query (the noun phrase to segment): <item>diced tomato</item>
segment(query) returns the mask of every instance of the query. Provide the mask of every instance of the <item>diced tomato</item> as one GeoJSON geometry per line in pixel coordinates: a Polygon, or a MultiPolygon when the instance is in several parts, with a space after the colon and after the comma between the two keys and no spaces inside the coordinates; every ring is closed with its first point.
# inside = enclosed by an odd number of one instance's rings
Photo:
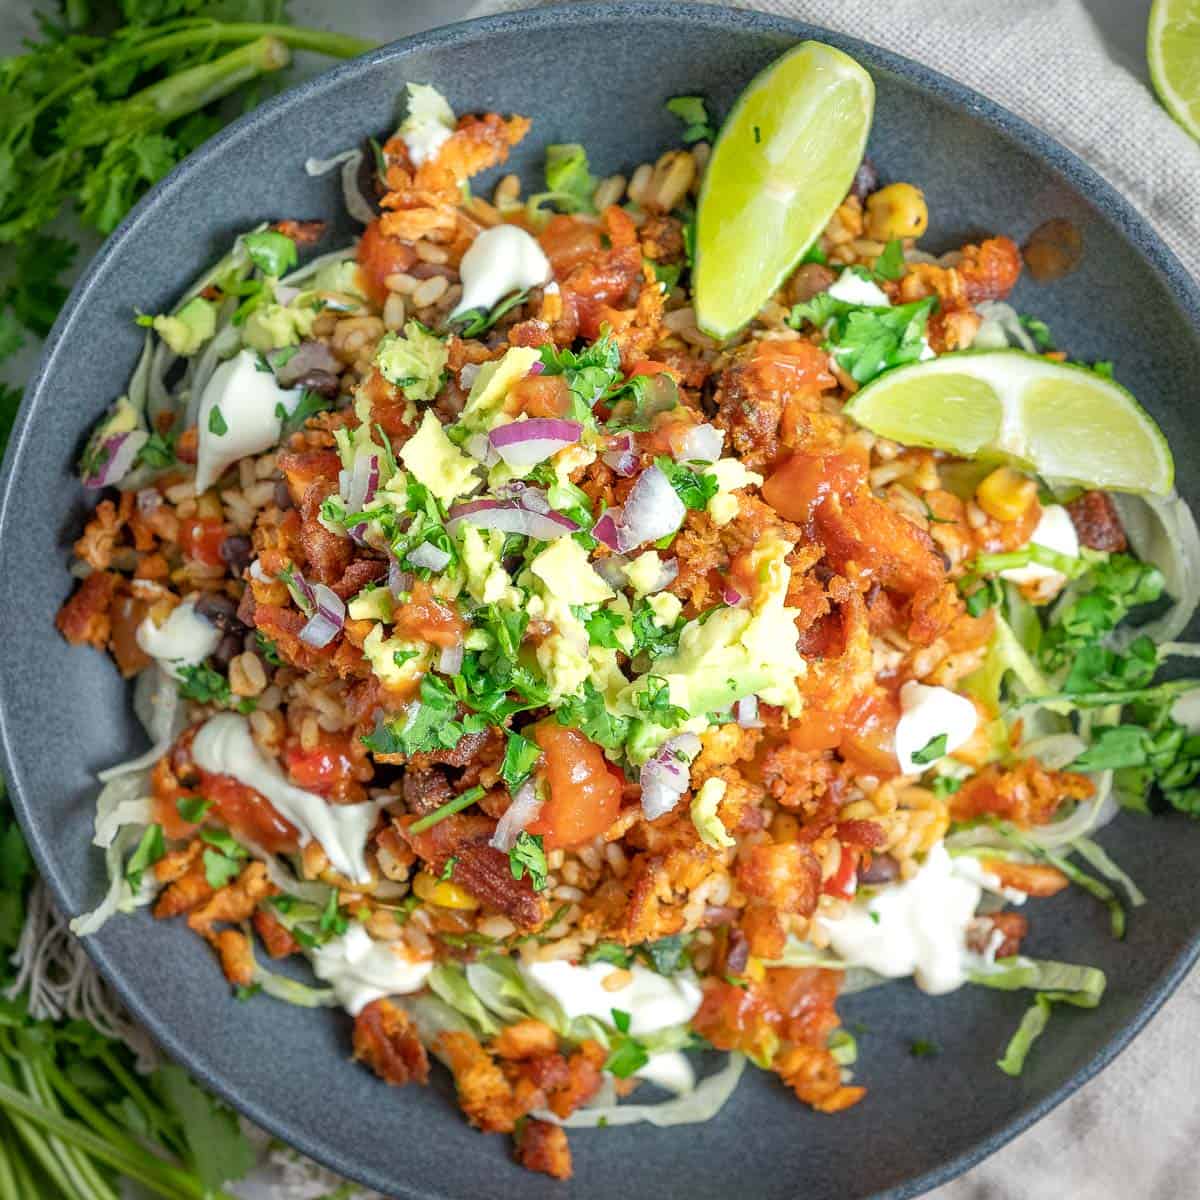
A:
{"type": "Polygon", "coordinates": [[[824,881],[821,889],[823,893],[846,899],[853,898],[857,873],[857,866],[860,854],[858,849],[842,845],[839,866],[832,876],[824,881]]]}
{"type": "Polygon", "coordinates": [[[799,750],[807,752],[818,752],[823,750],[834,749],[840,744],[843,734],[843,717],[818,710],[806,710],[801,717],[789,727],[787,735],[789,744],[799,750]]]}
{"type": "Polygon", "coordinates": [[[184,556],[209,566],[221,566],[220,547],[226,537],[227,531],[223,522],[210,518],[195,518],[181,523],[179,535],[179,540],[184,556]]]}
{"type": "Polygon", "coordinates": [[[229,776],[201,772],[201,782],[197,792],[212,803],[211,814],[235,833],[241,832],[268,851],[276,853],[294,851],[299,847],[299,832],[260,794],[229,776]]]}
{"type": "Polygon", "coordinates": [[[564,375],[532,375],[518,381],[510,390],[505,402],[506,411],[511,415],[516,416],[522,413],[532,418],[563,418],[569,412],[571,405],[570,393],[564,375]]]}
{"type": "Polygon", "coordinates": [[[899,707],[894,695],[881,690],[861,698],[851,705],[846,715],[845,729],[839,745],[839,750],[843,758],[866,771],[889,775],[897,774],[899,770],[894,748],[895,731],[899,716],[899,707]]]}
{"type": "Polygon", "coordinates": [[[284,761],[292,778],[302,789],[324,794],[332,792],[338,784],[353,778],[354,765],[350,752],[350,740],[348,735],[323,733],[317,745],[312,750],[306,750],[298,743],[292,743],[284,750],[284,761]]]}
{"type": "Polygon", "coordinates": [[[362,280],[371,298],[380,304],[387,298],[388,292],[385,280],[389,275],[404,272],[416,261],[416,253],[410,245],[396,239],[385,236],[380,229],[380,223],[378,218],[367,225],[359,241],[357,256],[362,280]]]}
{"type": "Polygon", "coordinates": [[[628,373],[628,378],[639,375],[650,376],[662,373],[670,374],[674,377],[678,378],[678,373],[665,363],[654,360],[643,359],[636,362],[628,373]]]}
{"type": "Polygon", "coordinates": [[[422,580],[416,580],[411,591],[411,599],[394,613],[395,634],[405,639],[425,641],[441,647],[451,647],[459,644],[463,639],[466,627],[464,621],[454,608],[434,596],[428,583],[422,580]]]}
{"type": "Polygon", "coordinates": [[[576,267],[587,261],[601,250],[601,234],[597,225],[566,215],[553,216],[537,238],[549,260],[556,278],[562,279],[576,267]]]}
{"type": "Polygon", "coordinates": [[[536,821],[527,826],[530,833],[542,835],[546,849],[579,845],[606,831],[619,814],[622,785],[610,771],[601,749],[578,731],[547,720],[534,726],[533,737],[545,755],[544,772],[549,795],[536,821]]]}
{"type": "Polygon", "coordinates": [[[763,497],[785,519],[802,524],[809,522],[826,497],[835,493],[844,495],[852,493],[866,483],[866,462],[864,456],[849,452],[827,455],[794,454],[779,465],[762,486],[763,497]]]}

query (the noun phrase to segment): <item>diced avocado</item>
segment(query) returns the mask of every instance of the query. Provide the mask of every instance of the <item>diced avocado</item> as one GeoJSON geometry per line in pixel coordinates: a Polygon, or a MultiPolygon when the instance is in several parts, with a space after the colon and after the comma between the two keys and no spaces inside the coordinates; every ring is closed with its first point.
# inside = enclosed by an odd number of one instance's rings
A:
{"type": "Polygon", "coordinates": [[[393,596],[387,587],[376,584],[366,587],[350,600],[347,613],[352,620],[369,620],[391,622],[393,612],[393,596]]]}
{"type": "Polygon", "coordinates": [[[428,669],[432,659],[432,648],[424,643],[410,642],[397,637],[385,638],[383,624],[376,624],[363,642],[363,652],[370,664],[373,672],[386,688],[397,691],[408,691],[428,669]]]}
{"type": "Polygon", "coordinates": [[[554,631],[538,643],[535,653],[537,663],[549,688],[549,702],[553,705],[564,697],[578,692],[592,671],[586,628],[571,609],[570,602],[552,593],[529,596],[526,609],[531,619],[547,621],[554,631]]]}
{"type": "Polygon", "coordinates": [[[590,564],[588,552],[569,536],[556,539],[530,563],[530,570],[542,584],[546,595],[554,597],[563,603],[581,605],[599,603],[612,598],[615,594],[590,564]]]}
{"type": "Polygon", "coordinates": [[[663,628],[667,628],[673,625],[682,611],[682,601],[672,593],[664,591],[647,598],[646,602],[654,615],[655,622],[663,628]]]}
{"type": "Polygon", "coordinates": [[[659,585],[662,578],[662,560],[655,550],[647,550],[628,563],[625,570],[627,580],[637,596],[643,596],[659,585]]]}
{"type": "Polygon", "coordinates": [[[265,353],[271,350],[296,344],[310,333],[316,315],[314,311],[294,305],[286,306],[274,303],[269,303],[256,309],[247,317],[243,330],[243,339],[246,345],[265,353]]]}
{"type": "Polygon", "coordinates": [[[540,357],[538,350],[530,347],[511,347],[500,360],[483,364],[475,378],[460,420],[464,427],[474,432],[488,432],[503,414],[503,402],[513,384],[526,376],[533,365],[540,357]]]}
{"type": "MultiPolygon", "coordinates": [[[[313,292],[337,293],[358,299],[364,299],[357,262],[353,258],[333,263],[329,263],[319,269],[313,277],[310,286],[313,292]]],[[[303,303],[308,297],[307,289],[298,299],[303,303]]]]}
{"type": "Polygon", "coordinates": [[[710,498],[706,507],[707,513],[717,526],[725,526],[737,516],[739,508],[737,496],[733,494],[736,490],[752,485],[757,486],[763,484],[763,477],[747,469],[739,459],[723,458],[709,465],[702,473],[717,478],[719,491],[710,498]]]}
{"type": "Polygon", "coordinates": [[[195,355],[205,343],[214,336],[216,325],[216,305],[200,297],[195,297],[184,304],[175,315],[162,314],[154,317],[152,327],[163,339],[174,353],[183,356],[195,355]]]}
{"type": "Polygon", "coordinates": [[[519,607],[523,598],[522,594],[513,584],[511,578],[499,561],[506,536],[499,531],[491,530],[483,531],[469,524],[460,526],[459,549],[466,573],[465,587],[478,604],[498,603],[511,608],[519,607]]]}
{"type": "Polygon", "coordinates": [[[727,789],[726,780],[716,777],[709,777],[694,796],[690,810],[691,819],[702,841],[714,849],[730,848],[736,844],[735,839],[730,837],[720,818],[718,809],[727,789]]]}
{"type": "Polygon", "coordinates": [[[480,482],[475,472],[476,463],[449,440],[442,425],[432,410],[426,409],[418,432],[406,442],[400,453],[401,461],[416,480],[427,488],[442,504],[448,504],[458,497],[474,490],[480,482]]]}
{"type": "Polygon", "coordinates": [[[403,336],[393,333],[385,334],[376,351],[375,364],[382,375],[393,385],[402,389],[409,400],[428,401],[434,399],[440,387],[448,356],[448,349],[445,341],[433,334],[416,320],[406,322],[403,336]]]}

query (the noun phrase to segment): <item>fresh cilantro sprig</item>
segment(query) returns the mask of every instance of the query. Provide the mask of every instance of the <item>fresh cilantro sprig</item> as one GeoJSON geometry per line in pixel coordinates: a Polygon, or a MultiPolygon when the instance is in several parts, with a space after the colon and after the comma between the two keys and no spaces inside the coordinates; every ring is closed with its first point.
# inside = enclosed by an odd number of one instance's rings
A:
{"type": "Polygon", "coordinates": [[[462,338],[476,338],[496,325],[502,317],[516,307],[524,303],[528,296],[528,290],[522,290],[503,298],[490,308],[479,307],[467,310],[452,320],[451,324],[459,326],[457,330],[458,336],[462,338]]]}
{"type": "Polygon", "coordinates": [[[660,470],[666,475],[676,493],[687,508],[694,510],[703,510],[719,489],[719,482],[715,475],[698,472],[666,456],[659,456],[655,461],[660,470]]]}
{"type": "Polygon", "coordinates": [[[699,141],[713,142],[716,135],[715,124],[702,97],[695,95],[683,95],[670,98],[665,105],[666,109],[681,120],[686,125],[681,138],[686,146],[699,141]]]}
{"type": "Polygon", "coordinates": [[[535,892],[543,891],[548,885],[548,868],[544,851],[542,835],[532,835],[522,830],[509,853],[510,870],[513,878],[519,881],[527,875],[535,892]]]}
{"type": "Polygon", "coordinates": [[[606,332],[600,339],[582,351],[576,352],[568,348],[558,349],[551,343],[541,347],[543,375],[564,375],[571,399],[570,418],[586,423],[594,420],[592,408],[620,376],[620,351],[614,339],[606,332]]]}
{"type": "Polygon", "coordinates": [[[542,753],[537,743],[510,729],[506,734],[506,750],[500,769],[500,775],[511,792],[515,791],[529,776],[542,753]]]}

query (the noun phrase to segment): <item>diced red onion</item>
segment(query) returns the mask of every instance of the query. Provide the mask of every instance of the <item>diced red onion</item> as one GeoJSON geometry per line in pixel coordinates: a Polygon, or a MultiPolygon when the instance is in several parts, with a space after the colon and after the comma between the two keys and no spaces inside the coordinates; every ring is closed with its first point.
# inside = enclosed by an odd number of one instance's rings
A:
{"type": "Polygon", "coordinates": [[[327,646],[341,631],[344,625],[346,610],[344,602],[327,585],[317,584],[311,586],[316,608],[309,620],[298,635],[301,641],[318,649],[327,646]]]}
{"type": "Polygon", "coordinates": [[[541,375],[545,369],[545,364],[539,359],[532,364],[527,374],[530,376],[534,376],[541,375]]]}
{"type": "Polygon", "coordinates": [[[723,447],[724,432],[709,424],[703,424],[690,429],[682,440],[677,458],[681,461],[715,462],[720,456],[723,447]]]}
{"type": "Polygon", "coordinates": [[[655,464],[640,474],[626,500],[621,516],[616,523],[618,550],[626,552],[648,542],[657,540],[678,530],[686,514],[686,509],[664,472],[655,464]]]}
{"type": "Polygon", "coordinates": [[[643,812],[648,820],[654,820],[675,808],[690,782],[690,762],[699,752],[701,745],[699,738],[693,733],[683,733],[668,739],[653,757],[642,766],[640,773],[643,812]]]}
{"type": "Polygon", "coordinates": [[[492,445],[487,434],[483,433],[475,433],[470,436],[463,445],[466,453],[489,469],[500,461],[500,456],[492,445]]]}
{"type": "Polygon", "coordinates": [[[364,521],[357,524],[346,531],[350,539],[360,546],[366,547],[370,544],[367,539],[368,523],[364,521]]]}
{"type": "Polygon", "coordinates": [[[419,568],[436,572],[443,570],[450,561],[451,556],[447,551],[428,542],[423,542],[408,553],[407,558],[412,565],[419,568]]]}
{"type": "Polygon", "coordinates": [[[257,581],[266,583],[273,582],[273,577],[267,575],[259,559],[255,558],[251,563],[249,569],[249,574],[251,578],[257,581]]]}
{"type": "Polygon", "coordinates": [[[625,478],[632,477],[638,469],[639,460],[635,451],[633,434],[627,431],[612,436],[609,441],[609,447],[602,456],[602,461],[614,470],[616,474],[625,478]]]}
{"type": "Polygon", "coordinates": [[[628,560],[622,556],[613,554],[595,560],[593,565],[595,570],[607,584],[615,590],[619,591],[625,587],[628,582],[626,572],[628,560]]]}
{"type": "Polygon", "coordinates": [[[162,494],[155,488],[151,487],[139,490],[136,494],[136,506],[140,515],[144,517],[151,517],[163,504],[162,494]]]}
{"type": "Polygon", "coordinates": [[[550,540],[576,532],[580,529],[576,523],[555,512],[539,513],[531,511],[518,502],[483,499],[456,505],[450,512],[446,530],[453,532],[463,521],[481,528],[497,529],[507,533],[516,533],[542,540],[550,540]]]}
{"type": "Polygon", "coordinates": [[[461,388],[469,392],[481,368],[481,364],[467,363],[460,368],[459,373],[459,384],[461,388]]]}
{"type": "Polygon", "coordinates": [[[722,599],[725,604],[732,607],[738,605],[743,598],[740,592],[731,585],[727,583],[724,587],[722,593],[722,599]]]}
{"type": "Polygon", "coordinates": [[[496,427],[489,434],[490,443],[508,465],[517,469],[529,468],[543,461],[558,451],[577,442],[582,432],[581,423],[557,418],[536,418],[523,421],[516,421],[496,427]]]}
{"type": "Polygon", "coordinates": [[[600,517],[591,530],[592,536],[614,551],[618,549],[619,536],[616,522],[621,513],[621,509],[609,509],[600,517]]]}
{"type": "Polygon", "coordinates": [[[355,459],[351,470],[339,472],[339,485],[341,494],[350,512],[358,512],[373,500],[379,485],[380,475],[378,456],[373,454],[360,454],[355,459]]]}
{"type": "Polygon", "coordinates": [[[737,723],[740,727],[746,729],[763,728],[763,723],[759,716],[759,704],[757,696],[751,695],[737,700],[734,710],[737,723]]]}
{"type": "MultiPolygon", "coordinates": [[[[337,376],[342,370],[344,366],[333,354],[328,345],[321,341],[309,339],[301,342],[294,352],[275,370],[275,377],[281,387],[290,389],[296,385],[303,376],[314,370],[324,371],[337,376]]],[[[279,293],[283,288],[277,288],[277,299],[279,293]]],[[[279,303],[288,303],[281,299],[279,303]]]]}
{"type": "Polygon", "coordinates": [[[84,476],[82,481],[86,488],[95,489],[114,485],[130,471],[139,452],[149,439],[149,434],[144,431],[131,431],[110,435],[104,439],[98,452],[104,458],[94,473],[84,476]]]}
{"type": "Polygon", "coordinates": [[[451,675],[457,674],[461,670],[465,655],[464,647],[461,642],[453,646],[445,647],[440,652],[437,665],[438,671],[444,674],[451,675]]]}
{"type": "Polygon", "coordinates": [[[306,616],[313,616],[318,607],[317,597],[313,586],[308,583],[299,568],[293,566],[290,573],[290,577],[285,577],[285,583],[292,597],[306,616]]]}
{"type": "Polygon", "coordinates": [[[538,797],[533,781],[528,779],[514,794],[509,807],[500,818],[490,842],[491,846],[506,853],[513,848],[520,833],[539,816],[543,803],[538,797]]]}

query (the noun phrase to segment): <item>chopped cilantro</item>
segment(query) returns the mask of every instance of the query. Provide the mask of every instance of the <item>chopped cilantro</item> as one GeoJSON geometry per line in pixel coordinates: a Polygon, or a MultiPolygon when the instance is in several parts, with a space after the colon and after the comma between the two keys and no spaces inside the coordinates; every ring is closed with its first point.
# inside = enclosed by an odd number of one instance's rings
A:
{"type": "Polygon", "coordinates": [[[594,646],[613,649],[621,648],[616,636],[618,630],[625,626],[625,618],[619,613],[608,609],[600,608],[583,618],[590,644],[594,646]]]}
{"type": "Polygon", "coordinates": [[[151,824],[145,830],[125,869],[125,877],[130,886],[135,892],[140,889],[145,871],[159,861],[165,855],[165,842],[162,827],[157,824],[151,824]]]}
{"type": "Polygon", "coordinates": [[[1021,314],[1019,318],[1019,322],[1031,336],[1038,350],[1043,353],[1055,350],[1056,346],[1050,330],[1046,322],[1029,314],[1021,314]]]}
{"type": "Polygon", "coordinates": [[[317,414],[331,410],[334,406],[332,401],[315,391],[308,389],[304,389],[294,409],[289,414],[282,404],[277,406],[276,414],[281,422],[281,438],[288,436],[304,427],[308,420],[317,414]]]}
{"type": "Polygon", "coordinates": [[[619,749],[627,739],[631,726],[630,718],[612,714],[607,709],[604,698],[591,680],[586,679],[578,695],[566,697],[555,712],[555,717],[560,725],[577,727],[591,740],[606,749],[613,750],[619,749]]]}
{"type": "Polygon", "coordinates": [[[226,422],[223,416],[219,405],[214,405],[210,412],[208,422],[208,431],[217,436],[222,436],[227,433],[228,427],[226,422]]]}
{"type": "Polygon", "coordinates": [[[669,292],[678,284],[684,265],[680,263],[663,263],[651,261],[650,265],[655,275],[656,280],[669,292]]]}
{"type": "Polygon", "coordinates": [[[654,461],[667,477],[676,493],[688,509],[703,510],[709,501],[719,490],[719,483],[715,475],[698,473],[666,456],[660,456],[654,461]]]}
{"type": "Polygon", "coordinates": [[[906,268],[902,243],[898,240],[892,240],[887,243],[884,250],[877,260],[873,270],[874,275],[880,279],[888,281],[897,281],[904,275],[906,268]]]}
{"type": "Polygon", "coordinates": [[[966,781],[962,778],[949,775],[942,775],[933,780],[932,789],[935,795],[941,798],[946,798],[958,792],[966,781]]]}
{"type": "Polygon", "coordinates": [[[632,611],[633,655],[644,653],[653,658],[676,651],[680,635],[687,622],[681,615],[670,627],[661,626],[653,606],[647,598],[642,598],[632,611]]]}
{"type": "Polygon", "coordinates": [[[176,668],[178,689],[181,695],[197,703],[205,704],[228,705],[231,700],[231,692],[227,679],[213,668],[204,663],[176,668]]]}
{"type": "Polygon", "coordinates": [[[687,718],[687,710],[671,703],[669,682],[663,677],[650,674],[643,677],[644,686],[635,693],[634,700],[639,711],[645,714],[646,718],[665,728],[671,728],[687,718]]]}
{"type": "Polygon", "coordinates": [[[475,338],[495,326],[500,319],[514,308],[525,302],[528,297],[528,290],[522,290],[503,298],[489,309],[480,307],[467,310],[452,319],[451,323],[463,326],[457,330],[459,338],[475,338]]]}
{"type": "Polygon", "coordinates": [[[932,1040],[918,1039],[912,1042],[910,1046],[910,1055],[915,1058],[934,1057],[940,1054],[940,1046],[932,1040]]]}
{"type": "Polygon", "coordinates": [[[339,891],[335,888],[331,888],[328,899],[319,919],[319,929],[321,933],[329,937],[345,933],[348,927],[348,920],[339,908],[339,891]]]}
{"type": "Polygon", "coordinates": [[[249,985],[238,985],[234,990],[235,999],[241,1002],[245,1002],[251,999],[262,991],[262,985],[258,983],[253,983],[249,985]]]}
{"type": "Polygon", "coordinates": [[[532,835],[522,830],[518,835],[516,842],[509,852],[510,869],[514,880],[521,880],[527,873],[535,893],[544,890],[547,885],[547,868],[542,835],[532,835]]]}
{"type": "Polygon", "coordinates": [[[410,704],[404,714],[391,722],[380,722],[374,731],[361,739],[368,749],[377,754],[410,754],[454,748],[465,734],[482,730],[489,723],[475,714],[468,714],[461,720],[456,719],[458,700],[444,679],[431,673],[422,676],[418,699],[410,704]]]}
{"type": "Polygon", "coordinates": [[[623,968],[628,967],[633,958],[629,949],[617,943],[611,942],[598,942],[589,949],[584,958],[585,963],[604,962],[623,968]]]}
{"type": "Polygon", "coordinates": [[[270,666],[278,666],[283,665],[275,641],[269,638],[260,630],[256,630],[256,645],[259,653],[270,666]]]}
{"type": "Polygon", "coordinates": [[[609,1055],[603,1068],[618,1078],[629,1078],[649,1062],[649,1054],[646,1048],[641,1042],[627,1034],[620,1033],[612,1039],[609,1055]]]}
{"type": "Polygon", "coordinates": [[[202,858],[206,881],[214,890],[218,890],[226,886],[240,874],[241,866],[238,861],[214,849],[205,849],[202,858]]]}
{"type": "Polygon", "coordinates": [[[541,355],[544,375],[564,375],[571,398],[570,418],[587,423],[593,419],[592,409],[595,403],[620,376],[620,350],[610,334],[606,333],[592,345],[577,353],[567,348],[557,349],[552,343],[541,346],[541,355]]]}
{"type": "Polygon", "coordinates": [[[542,752],[537,743],[509,729],[506,733],[506,750],[500,769],[500,774],[510,791],[515,791],[528,777],[542,752]]]}
{"type": "Polygon", "coordinates": [[[440,881],[451,881],[452,879],[454,868],[458,861],[458,856],[452,855],[447,860],[439,877],[440,881]]]}
{"type": "Polygon", "coordinates": [[[685,934],[677,934],[639,945],[636,950],[637,955],[642,958],[658,973],[664,975],[671,975],[687,968],[690,964],[688,949],[691,937],[685,934]]]}
{"type": "Polygon", "coordinates": [[[292,239],[274,229],[244,235],[242,241],[254,265],[267,276],[277,278],[283,275],[298,263],[297,246],[292,239]]]}
{"type": "Polygon", "coordinates": [[[553,201],[561,210],[568,213],[593,211],[592,199],[597,182],[590,172],[586,149],[578,143],[547,144],[544,170],[547,191],[531,197],[530,202],[536,207],[546,200],[553,201]]]}
{"type": "Polygon", "coordinates": [[[460,794],[430,813],[420,818],[409,826],[409,833],[421,833],[434,825],[476,803],[485,793],[485,789],[479,785],[460,794]]]}
{"type": "Polygon", "coordinates": [[[174,433],[163,434],[151,433],[147,441],[138,452],[137,463],[155,470],[165,469],[175,464],[176,460],[175,445],[176,437],[174,433]]]}
{"type": "Polygon", "coordinates": [[[943,733],[931,738],[927,744],[919,750],[913,753],[912,760],[914,764],[925,765],[933,762],[945,756],[948,742],[947,735],[943,733]]]}
{"type": "Polygon", "coordinates": [[[189,797],[180,797],[176,802],[176,807],[181,819],[190,824],[197,824],[202,821],[212,806],[212,802],[199,796],[191,796],[189,797]]]}
{"type": "Polygon", "coordinates": [[[626,1011],[614,1008],[611,1011],[613,1026],[621,1033],[628,1034],[631,1022],[631,1015],[626,1011]]]}
{"type": "MultiPolygon", "coordinates": [[[[685,126],[682,138],[685,145],[700,141],[714,141],[716,134],[713,122],[704,99],[697,95],[684,95],[671,98],[665,104],[666,109],[681,120],[685,126]]],[[[755,141],[758,142],[758,130],[755,126],[755,141]]]]}

